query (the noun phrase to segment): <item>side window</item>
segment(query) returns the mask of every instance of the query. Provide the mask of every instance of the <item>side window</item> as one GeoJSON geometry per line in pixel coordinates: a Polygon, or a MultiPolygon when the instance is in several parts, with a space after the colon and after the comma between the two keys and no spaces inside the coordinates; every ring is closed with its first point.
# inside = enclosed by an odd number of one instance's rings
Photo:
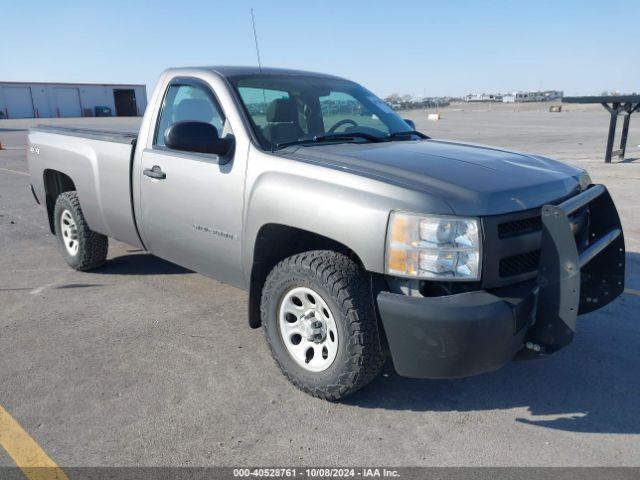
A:
{"type": "Polygon", "coordinates": [[[169,86],[163,104],[158,123],[154,145],[165,147],[164,136],[166,131],[172,124],[183,121],[196,121],[209,123],[218,129],[218,135],[222,137],[224,122],[224,117],[220,108],[211,93],[206,87],[195,84],[174,84],[169,86]]]}

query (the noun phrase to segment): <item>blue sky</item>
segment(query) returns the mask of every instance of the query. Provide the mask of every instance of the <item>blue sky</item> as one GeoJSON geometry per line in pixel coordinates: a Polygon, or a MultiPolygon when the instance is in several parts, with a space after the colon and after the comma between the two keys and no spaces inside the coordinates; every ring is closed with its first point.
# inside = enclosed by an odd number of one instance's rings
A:
{"type": "Polygon", "coordinates": [[[234,65],[256,64],[256,58],[249,8],[254,7],[263,65],[305,69],[337,74],[360,82],[382,97],[393,92],[434,95],[461,95],[469,92],[510,91],[521,89],[564,89],[566,94],[597,94],[604,90],[640,91],[640,4],[639,0],[597,1],[382,1],[219,1],[162,0],[146,1],[114,1],[0,0],[0,80],[145,83],[151,89],[162,69],[171,66],[229,64],[234,65]]]}

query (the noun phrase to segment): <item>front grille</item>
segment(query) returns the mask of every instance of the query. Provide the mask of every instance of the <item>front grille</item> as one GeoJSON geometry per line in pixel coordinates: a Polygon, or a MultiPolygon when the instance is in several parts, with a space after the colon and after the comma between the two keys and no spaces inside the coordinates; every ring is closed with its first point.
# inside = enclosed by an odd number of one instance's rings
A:
{"type": "Polygon", "coordinates": [[[529,252],[508,257],[501,259],[499,263],[499,274],[501,278],[506,278],[533,272],[537,270],[540,259],[540,250],[529,252]]]}
{"type": "MultiPolygon", "coordinates": [[[[500,215],[484,217],[482,221],[484,238],[483,265],[483,275],[482,282],[484,288],[496,288],[515,283],[528,280],[536,276],[540,258],[540,245],[543,226],[540,207],[529,210],[500,215]]],[[[586,207],[569,216],[579,253],[588,242],[589,226],[589,209],[586,207]]]]}
{"type": "Polygon", "coordinates": [[[535,216],[533,217],[502,223],[498,225],[498,230],[499,238],[507,238],[520,235],[538,231],[542,229],[542,221],[540,216],[535,216]]]}

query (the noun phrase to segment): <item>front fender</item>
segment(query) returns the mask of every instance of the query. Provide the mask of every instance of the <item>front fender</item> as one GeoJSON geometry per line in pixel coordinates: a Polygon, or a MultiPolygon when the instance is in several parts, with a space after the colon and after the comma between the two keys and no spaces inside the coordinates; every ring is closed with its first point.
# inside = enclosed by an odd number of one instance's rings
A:
{"type": "Polygon", "coordinates": [[[246,278],[250,278],[256,239],[259,231],[265,225],[273,223],[305,230],[328,238],[346,246],[358,256],[367,271],[384,273],[384,256],[387,225],[390,211],[399,209],[428,213],[451,214],[447,205],[423,194],[377,180],[362,177],[349,173],[311,165],[300,164],[291,169],[296,172],[271,171],[261,174],[254,182],[247,201],[243,255],[243,263],[246,278]]]}

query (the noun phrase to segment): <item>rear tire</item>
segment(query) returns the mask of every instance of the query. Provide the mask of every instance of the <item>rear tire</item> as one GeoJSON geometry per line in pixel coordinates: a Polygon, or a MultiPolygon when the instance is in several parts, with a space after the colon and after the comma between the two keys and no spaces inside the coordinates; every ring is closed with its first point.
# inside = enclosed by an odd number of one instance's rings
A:
{"type": "Polygon", "coordinates": [[[284,374],[296,387],[313,396],[328,400],[339,400],[363,387],[377,376],[385,362],[382,336],[378,328],[372,296],[369,275],[348,257],[333,251],[310,251],[287,258],[275,266],[267,278],[262,292],[261,311],[263,330],[274,360],[284,374]]]}
{"type": "Polygon", "coordinates": [[[54,222],[56,235],[59,241],[60,250],[65,261],[75,270],[86,271],[99,267],[105,263],[108,249],[108,237],[92,231],[88,226],[83,215],[76,191],[68,191],[59,195],[56,201],[54,211],[54,222]]]}

